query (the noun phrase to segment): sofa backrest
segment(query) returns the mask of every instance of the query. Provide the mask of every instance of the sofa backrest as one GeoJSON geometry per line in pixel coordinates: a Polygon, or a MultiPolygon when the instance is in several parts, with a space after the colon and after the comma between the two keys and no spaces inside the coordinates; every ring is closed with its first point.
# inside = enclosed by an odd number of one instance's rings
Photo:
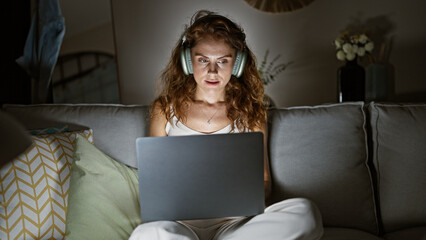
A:
{"type": "Polygon", "coordinates": [[[135,138],[148,135],[149,110],[148,106],[132,105],[108,104],[41,104],[39,105],[4,105],[3,109],[14,117],[28,129],[36,129],[68,125],[70,131],[88,128],[93,129],[94,143],[98,148],[111,157],[131,167],[137,167],[135,144],[135,138]]]}
{"type": "MultiPolygon", "coordinates": [[[[340,227],[360,229],[376,234],[379,230],[378,222],[382,223],[386,233],[409,227],[426,226],[426,104],[406,104],[402,105],[371,103],[367,107],[361,102],[274,109],[270,111],[269,142],[269,154],[273,184],[272,201],[274,202],[293,197],[305,197],[317,204],[322,213],[324,225],[328,227],[340,227]]],[[[12,115],[28,129],[36,129],[68,125],[70,130],[89,128],[93,129],[95,146],[111,157],[132,167],[137,167],[135,144],[135,138],[148,135],[149,111],[148,106],[107,104],[48,104],[46,105],[4,105],[2,109],[12,115]]]]}
{"type": "Polygon", "coordinates": [[[373,153],[372,157],[377,174],[377,189],[379,201],[380,211],[383,227],[386,233],[403,229],[409,227],[426,226],[426,104],[382,104],[376,103],[369,106],[372,137],[373,153]]]}
{"type": "Polygon", "coordinates": [[[377,234],[379,230],[375,209],[375,202],[373,184],[368,163],[368,153],[366,125],[367,121],[363,103],[345,103],[308,107],[297,107],[277,109],[271,112],[269,132],[269,151],[272,179],[272,202],[294,197],[303,197],[313,200],[322,212],[323,222],[326,227],[343,227],[359,229],[377,234]]]}

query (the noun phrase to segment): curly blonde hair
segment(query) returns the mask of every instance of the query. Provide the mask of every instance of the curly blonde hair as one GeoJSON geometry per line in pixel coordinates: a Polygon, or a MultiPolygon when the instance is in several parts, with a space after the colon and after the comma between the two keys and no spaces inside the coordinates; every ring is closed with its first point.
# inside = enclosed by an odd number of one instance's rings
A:
{"type": "Polygon", "coordinates": [[[201,10],[192,17],[190,26],[186,26],[183,34],[172,52],[171,58],[160,79],[162,84],[162,91],[159,96],[154,102],[154,106],[159,105],[162,112],[170,123],[174,115],[179,121],[184,122],[186,118],[185,113],[189,104],[194,101],[195,91],[197,86],[193,75],[185,75],[182,68],[180,60],[180,55],[183,48],[191,48],[195,46],[199,40],[208,36],[212,36],[217,39],[222,39],[232,47],[237,50],[247,52],[247,61],[240,79],[232,76],[226,87],[227,118],[236,123],[232,126],[232,130],[236,128],[240,131],[252,131],[257,128],[261,128],[266,121],[267,115],[267,111],[264,102],[264,87],[258,73],[255,57],[251,50],[246,46],[245,39],[245,34],[242,28],[227,18],[209,11],[201,10]]]}

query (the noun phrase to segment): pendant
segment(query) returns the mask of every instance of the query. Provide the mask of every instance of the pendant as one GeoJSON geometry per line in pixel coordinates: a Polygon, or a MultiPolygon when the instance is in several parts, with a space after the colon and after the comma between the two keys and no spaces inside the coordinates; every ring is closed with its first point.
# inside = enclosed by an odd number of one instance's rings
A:
{"type": "Polygon", "coordinates": [[[210,126],[211,123],[209,119],[207,122],[210,126]]]}

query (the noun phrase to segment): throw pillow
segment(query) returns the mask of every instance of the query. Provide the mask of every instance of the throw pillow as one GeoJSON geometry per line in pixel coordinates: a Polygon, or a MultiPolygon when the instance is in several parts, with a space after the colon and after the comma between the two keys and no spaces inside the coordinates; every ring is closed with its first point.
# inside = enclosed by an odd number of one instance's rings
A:
{"type": "Polygon", "coordinates": [[[67,240],[98,239],[111,239],[115,240],[120,239],[128,239],[134,228],[138,226],[141,222],[139,203],[139,194],[137,170],[116,161],[106,155],[82,137],[77,136],[74,145],[74,160],[71,169],[70,194],[69,192],[66,226],[66,236],[67,240]]]}
{"type": "Polygon", "coordinates": [[[0,171],[0,239],[63,239],[65,236],[65,223],[67,203],[67,198],[69,190],[70,170],[72,161],[73,147],[72,143],[78,133],[82,134],[92,142],[92,130],[82,130],[80,131],[56,134],[31,136],[34,144],[22,154],[15,159],[4,166],[0,171]]]}
{"type": "Polygon", "coordinates": [[[68,126],[66,125],[64,126],[50,127],[48,128],[38,129],[31,130],[28,132],[32,135],[37,135],[52,134],[68,132],[68,126]]]}

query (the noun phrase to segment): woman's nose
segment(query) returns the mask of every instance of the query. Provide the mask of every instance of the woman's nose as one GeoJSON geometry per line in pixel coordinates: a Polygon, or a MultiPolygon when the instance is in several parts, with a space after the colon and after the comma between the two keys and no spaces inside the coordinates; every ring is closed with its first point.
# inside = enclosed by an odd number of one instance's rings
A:
{"type": "Polygon", "coordinates": [[[218,66],[214,63],[210,63],[208,67],[208,72],[211,73],[217,73],[217,68],[218,66]]]}

